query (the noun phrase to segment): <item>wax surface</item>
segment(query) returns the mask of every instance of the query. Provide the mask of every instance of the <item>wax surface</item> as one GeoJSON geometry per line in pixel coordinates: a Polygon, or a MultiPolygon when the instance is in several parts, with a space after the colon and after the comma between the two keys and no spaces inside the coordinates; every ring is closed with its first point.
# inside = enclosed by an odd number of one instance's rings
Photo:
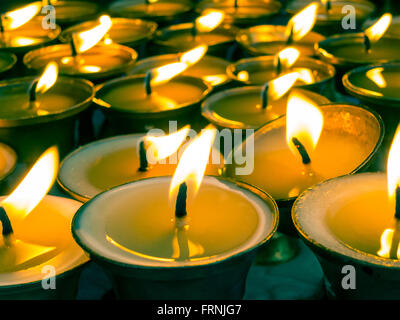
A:
{"type": "Polygon", "coordinates": [[[351,85],[362,91],[366,89],[365,94],[372,95],[377,96],[375,97],[383,96],[388,99],[388,98],[392,98],[396,99],[400,98],[400,67],[396,66],[398,67],[384,68],[381,74],[385,82],[385,87],[378,86],[378,84],[367,77],[366,72],[358,72],[356,71],[351,74],[348,79],[351,85]]]}
{"type": "MultiPolygon", "coordinates": [[[[276,119],[286,113],[288,96],[287,94],[278,100],[270,101],[266,109],[262,111],[261,102],[261,86],[259,89],[248,91],[239,91],[241,90],[232,91],[233,94],[227,94],[223,96],[209,105],[210,118],[228,127],[236,127],[257,128],[264,124],[276,119]]],[[[323,97],[312,92],[302,91],[303,92],[318,104],[328,103],[330,101],[323,97]]]]}
{"type": "MultiPolygon", "coordinates": [[[[255,43],[251,45],[252,49],[257,52],[261,54],[271,54],[273,55],[279,52],[287,47],[287,45],[285,41],[272,41],[270,42],[265,42],[255,43]]],[[[312,56],[315,54],[314,47],[314,43],[307,43],[303,42],[299,41],[301,42],[295,42],[290,46],[298,50],[301,54],[302,55],[308,56],[312,56]]]]}
{"type": "Polygon", "coordinates": [[[73,98],[75,97],[48,93],[37,98],[37,104],[30,104],[27,95],[16,94],[12,94],[5,96],[0,96],[0,104],[5,107],[0,109],[0,118],[7,119],[13,119],[26,118],[49,114],[66,110],[78,102],[73,98]]]}
{"type": "Polygon", "coordinates": [[[198,86],[180,79],[176,78],[166,83],[154,87],[152,95],[148,96],[146,94],[144,86],[144,78],[138,78],[137,80],[119,84],[108,89],[104,88],[97,96],[113,107],[119,109],[145,113],[148,112],[156,112],[177,109],[182,105],[197,102],[201,100],[204,92],[204,88],[198,86]]]}
{"type": "Polygon", "coordinates": [[[325,52],[337,58],[357,63],[357,64],[366,63],[372,63],[382,61],[391,61],[398,60],[400,55],[400,39],[385,37],[381,38],[378,42],[372,44],[370,52],[366,52],[365,47],[362,40],[362,36],[359,37],[338,39],[331,41],[327,40],[320,43],[320,47],[325,52]]]}
{"type": "Polygon", "coordinates": [[[9,174],[11,170],[15,167],[17,159],[17,155],[16,155],[15,151],[8,146],[2,143],[0,143],[0,179],[4,178],[5,176],[9,174]]]}
{"type": "Polygon", "coordinates": [[[106,47],[99,48],[96,47],[93,49],[80,54],[76,58],[72,57],[68,46],[62,45],[58,45],[53,47],[55,48],[59,47],[59,50],[55,50],[47,52],[44,52],[33,59],[30,63],[30,68],[37,70],[42,70],[49,62],[54,61],[59,65],[59,72],[62,74],[73,74],[97,73],[112,70],[131,63],[134,61],[130,53],[124,52],[120,52],[111,48],[108,51],[106,47]]]}
{"type": "Polygon", "coordinates": [[[210,46],[221,43],[232,41],[234,40],[234,36],[225,31],[218,31],[218,28],[214,31],[209,32],[205,33],[198,33],[194,38],[189,29],[169,33],[161,38],[160,39],[164,45],[166,45],[182,49],[185,48],[191,48],[201,44],[206,44],[210,46]]]}
{"type": "Polygon", "coordinates": [[[349,173],[356,169],[372,152],[379,138],[377,122],[365,115],[356,114],[352,115],[351,106],[347,112],[338,108],[335,115],[334,107],[327,106],[320,109],[324,111],[324,127],[315,150],[310,152],[311,164],[307,166],[303,165],[299,156],[293,154],[287,145],[286,138],[286,116],[261,129],[265,133],[256,135],[254,142],[254,169],[251,174],[237,177],[238,179],[259,187],[269,193],[276,199],[286,199],[298,196],[305,189],[324,180],[349,173]],[[325,112],[333,112],[329,114],[325,112]]]}
{"type": "Polygon", "coordinates": [[[112,260],[135,265],[162,266],[193,265],[220,260],[253,246],[264,238],[274,227],[272,208],[253,194],[230,183],[224,183],[210,177],[205,177],[199,191],[193,200],[193,190],[188,189],[187,216],[188,226],[186,230],[178,235],[176,226],[173,222],[174,209],[167,197],[171,178],[165,177],[140,181],[116,188],[99,196],[94,201],[87,203],[75,221],[73,228],[80,241],[90,249],[107,258],[112,260]],[[184,251],[185,243],[188,250],[184,251]]]}
{"type": "MultiPolygon", "coordinates": [[[[360,194],[341,202],[341,206],[330,211],[326,217],[328,225],[336,236],[344,243],[351,247],[376,256],[381,247],[380,239],[385,229],[391,228],[400,232],[400,226],[395,219],[393,208],[389,204],[387,191],[383,189],[378,190],[371,184],[371,191],[360,194]]],[[[400,233],[393,238],[396,238],[393,245],[396,253],[400,238],[400,233]]],[[[391,257],[397,259],[395,255],[391,257]]]]}
{"type": "MultiPolygon", "coordinates": [[[[205,186],[198,194],[192,205],[188,206],[189,218],[189,227],[186,233],[191,251],[190,259],[204,258],[220,254],[234,249],[247,241],[256,230],[258,223],[258,215],[256,211],[243,196],[228,192],[224,195],[218,188],[205,186]]],[[[125,204],[118,205],[114,208],[115,214],[106,221],[106,229],[107,235],[120,244],[128,249],[147,256],[169,259],[180,259],[176,236],[176,230],[169,205],[166,184],[162,187],[155,185],[143,189],[134,197],[135,205],[135,211],[133,215],[131,208],[125,204]],[[145,194],[152,194],[157,195],[157,201],[149,201],[145,194]]],[[[180,257],[186,260],[190,257],[180,257]]]]}
{"type": "MultiPolygon", "coordinates": [[[[176,169],[176,163],[180,156],[184,146],[175,154],[161,162],[154,164],[150,164],[149,170],[144,172],[138,170],[140,163],[138,155],[138,145],[144,136],[141,135],[127,135],[114,138],[102,140],[88,145],[70,156],[63,163],[59,172],[59,182],[73,192],[87,199],[91,198],[97,194],[113,187],[137,180],[151,177],[173,175],[176,169]]],[[[212,161],[211,157],[206,169],[206,175],[220,175],[224,165],[222,156],[214,149],[214,158],[219,160],[219,163],[212,161]]]]}
{"type": "Polygon", "coordinates": [[[49,264],[55,267],[58,275],[63,272],[86,261],[82,251],[77,245],[73,239],[70,230],[70,224],[73,215],[80,206],[80,202],[64,198],[50,196],[46,196],[32,212],[23,220],[18,220],[14,219],[12,208],[6,207],[8,213],[13,224],[13,226],[16,243],[13,247],[7,248],[3,246],[3,240],[0,240],[1,244],[0,249],[0,282],[3,286],[8,284],[41,280],[43,276],[41,269],[45,263],[49,264]]]}

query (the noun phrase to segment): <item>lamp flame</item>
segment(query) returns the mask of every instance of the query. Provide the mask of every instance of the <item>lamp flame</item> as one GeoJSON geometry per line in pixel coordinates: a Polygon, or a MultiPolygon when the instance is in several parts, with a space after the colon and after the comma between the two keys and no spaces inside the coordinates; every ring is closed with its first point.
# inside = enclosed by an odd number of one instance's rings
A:
{"type": "Polygon", "coordinates": [[[35,89],[37,93],[44,93],[50,89],[56,82],[58,77],[58,66],[56,62],[50,62],[46,67],[38,82],[36,89],[35,89]]]}
{"type": "Polygon", "coordinates": [[[307,84],[312,84],[315,80],[314,76],[311,70],[307,68],[295,68],[294,71],[296,71],[299,75],[299,80],[300,80],[307,84]]]}
{"type": "Polygon", "coordinates": [[[396,198],[396,190],[400,185],[400,165],[399,167],[400,159],[400,125],[397,129],[396,133],[391,146],[388,158],[387,168],[388,192],[390,202],[395,206],[396,198]]]}
{"type": "Polygon", "coordinates": [[[295,145],[292,142],[294,137],[301,142],[308,152],[312,152],[315,148],[318,142],[323,126],[323,115],[317,106],[306,97],[298,93],[292,93],[289,97],[287,106],[286,123],[286,137],[288,146],[295,156],[299,155],[295,145]]]}
{"type": "Polygon", "coordinates": [[[42,199],[48,192],[55,180],[58,167],[59,156],[57,147],[52,146],[43,153],[22,181],[16,188],[2,203],[2,205],[10,216],[10,218],[23,219],[39,204],[42,199]]]}
{"type": "Polygon", "coordinates": [[[150,144],[147,150],[147,157],[149,162],[153,161],[155,162],[166,158],[175,153],[184,141],[187,136],[190,129],[190,125],[187,125],[178,131],[168,135],[164,136],[151,136],[149,135],[144,138],[145,142],[150,144]]]}
{"type": "Polygon", "coordinates": [[[219,26],[222,22],[224,18],[224,12],[223,12],[219,10],[209,9],[204,11],[202,15],[195,20],[195,27],[197,31],[202,32],[209,32],[213,30],[219,26]]]}
{"type": "Polygon", "coordinates": [[[213,86],[216,86],[221,84],[226,81],[227,81],[228,77],[227,75],[223,74],[217,74],[215,75],[211,75],[203,76],[202,79],[208,82],[213,86]]]}
{"type": "Polygon", "coordinates": [[[317,13],[319,5],[317,2],[313,2],[301,11],[292,17],[289,21],[286,30],[286,36],[288,37],[291,35],[293,41],[298,41],[308,34],[313,27],[316,21],[317,13]]]}
{"type": "Polygon", "coordinates": [[[365,30],[365,34],[368,38],[371,43],[375,43],[376,42],[382,37],[390,25],[392,20],[392,16],[390,13],[386,13],[374,24],[365,30]]]}
{"type": "MultiPolygon", "coordinates": [[[[395,230],[390,228],[386,228],[383,232],[380,239],[380,250],[376,253],[380,256],[386,258],[390,258],[391,256],[391,252],[395,230]]],[[[399,259],[400,255],[400,246],[397,251],[397,256],[399,259]]]]}
{"type": "Polygon", "coordinates": [[[183,72],[188,68],[188,64],[186,63],[180,62],[176,62],[159,67],[152,70],[151,71],[152,76],[151,81],[151,85],[153,86],[162,84],[168,81],[177,76],[183,72]]]}
{"type": "Polygon", "coordinates": [[[238,80],[243,81],[248,81],[249,79],[249,73],[245,70],[241,70],[243,71],[240,71],[237,75],[238,80]]]}
{"type": "Polygon", "coordinates": [[[366,76],[380,88],[385,88],[387,85],[386,81],[382,74],[382,73],[384,70],[384,68],[383,67],[379,67],[377,68],[373,68],[366,72],[366,76]]]}
{"type": "Polygon", "coordinates": [[[98,43],[104,37],[111,27],[112,23],[111,19],[108,15],[104,15],[99,18],[100,23],[99,25],[89,30],[81,32],[77,34],[73,34],[73,39],[76,49],[77,53],[81,53],[87,51],[98,43]]]}
{"type": "Polygon", "coordinates": [[[180,58],[180,62],[188,64],[190,66],[195,64],[203,58],[206,53],[208,49],[208,45],[200,45],[182,54],[180,58]]]}
{"type": "Polygon", "coordinates": [[[191,190],[195,194],[198,190],[202,182],[213,143],[216,135],[216,130],[211,124],[202,130],[201,134],[190,143],[182,154],[171,182],[169,193],[170,197],[170,200],[174,199],[181,184],[185,182],[188,184],[188,190],[191,190]],[[190,183],[193,186],[189,186],[190,183]]]}
{"type": "Polygon", "coordinates": [[[272,100],[276,100],[280,98],[284,95],[292,88],[299,76],[300,75],[296,72],[292,72],[283,75],[273,80],[269,83],[268,93],[268,97],[272,99],[272,100]]]}
{"type": "Polygon", "coordinates": [[[34,18],[38,14],[41,9],[41,1],[37,1],[18,9],[6,13],[1,16],[1,20],[4,30],[13,30],[18,28],[25,24],[34,18]]]}
{"type": "Polygon", "coordinates": [[[297,49],[290,47],[284,49],[277,54],[278,59],[279,58],[281,65],[285,68],[290,68],[298,59],[300,55],[300,53],[297,49]]]}

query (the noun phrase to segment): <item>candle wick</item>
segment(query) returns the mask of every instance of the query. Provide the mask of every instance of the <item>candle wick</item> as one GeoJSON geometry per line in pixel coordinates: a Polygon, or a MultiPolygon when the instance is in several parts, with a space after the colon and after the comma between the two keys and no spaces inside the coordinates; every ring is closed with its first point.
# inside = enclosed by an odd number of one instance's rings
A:
{"type": "Polygon", "coordinates": [[[302,159],[303,164],[307,165],[311,163],[311,160],[303,144],[295,137],[292,138],[292,143],[294,144],[298,151],[302,159]]]}
{"type": "Polygon", "coordinates": [[[290,32],[286,42],[286,45],[289,45],[293,43],[294,29],[293,25],[291,22],[290,32]]]}
{"type": "Polygon", "coordinates": [[[261,95],[261,106],[262,111],[266,110],[266,109],[268,105],[268,97],[269,83],[266,83],[263,87],[261,95]]]}
{"type": "Polygon", "coordinates": [[[75,34],[73,33],[71,37],[70,45],[71,49],[72,56],[75,57],[77,56],[77,51],[74,38],[75,34]]]}
{"type": "Polygon", "coordinates": [[[2,233],[4,241],[6,245],[7,246],[11,246],[13,241],[12,242],[14,232],[12,227],[11,222],[4,208],[2,207],[0,207],[0,221],[2,225],[2,233]]]}
{"type": "Polygon", "coordinates": [[[282,70],[282,65],[281,60],[279,56],[277,56],[276,59],[276,73],[277,75],[281,74],[282,70]]]}
{"type": "Polygon", "coordinates": [[[326,2],[325,8],[326,10],[326,14],[329,15],[329,11],[331,10],[331,2],[332,1],[328,0],[326,2]]]}
{"type": "Polygon", "coordinates": [[[197,35],[197,31],[196,24],[194,21],[193,26],[191,29],[191,34],[194,41],[197,35]]]}
{"type": "Polygon", "coordinates": [[[184,181],[182,184],[180,184],[178,193],[177,198],[175,212],[175,216],[177,219],[181,219],[187,216],[186,206],[187,194],[187,185],[184,181]]]}
{"type": "Polygon", "coordinates": [[[144,83],[145,81],[145,87],[146,95],[149,96],[152,94],[152,90],[151,85],[152,74],[151,70],[147,72],[145,76],[144,83]]]}
{"type": "Polygon", "coordinates": [[[364,44],[365,52],[368,53],[370,52],[371,46],[371,42],[368,36],[366,36],[368,35],[364,33],[364,44]]]}
{"type": "Polygon", "coordinates": [[[143,139],[139,144],[139,157],[140,165],[138,170],[142,172],[144,172],[148,170],[149,168],[147,156],[147,151],[145,146],[145,142],[143,139]]]}
{"type": "Polygon", "coordinates": [[[238,0],[235,0],[234,3],[234,8],[237,9],[238,7],[238,0]]]}
{"type": "Polygon", "coordinates": [[[34,80],[31,84],[28,90],[29,98],[29,100],[31,104],[35,102],[37,97],[36,92],[37,87],[38,83],[38,80],[34,80]]]}
{"type": "Polygon", "coordinates": [[[4,31],[5,33],[4,24],[4,20],[3,22],[4,18],[4,16],[2,13],[0,16],[0,32],[3,38],[4,36],[4,31]]]}
{"type": "Polygon", "coordinates": [[[395,218],[400,220],[400,187],[398,186],[396,186],[395,193],[395,218]]]}

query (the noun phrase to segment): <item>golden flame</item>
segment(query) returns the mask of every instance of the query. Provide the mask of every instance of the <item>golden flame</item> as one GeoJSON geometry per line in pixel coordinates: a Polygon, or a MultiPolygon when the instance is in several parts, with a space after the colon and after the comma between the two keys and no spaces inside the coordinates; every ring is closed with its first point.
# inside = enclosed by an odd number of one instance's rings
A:
{"type": "Polygon", "coordinates": [[[395,204],[396,188],[400,186],[400,165],[399,167],[400,159],[400,126],[396,129],[396,133],[391,146],[388,158],[387,169],[388,191],[389,198],[391,203],[395,204]]]}
{"type": "Polygon", "coordinates": [[[50,62],[46,67],[42,75],[39,80],[36,88],[36,92],[39,93],[44,93],[48,90],[55,84],[58,77],[58,64],[55,62],[50,62]]]}
{"type": "Polygon", "coordinates": [[[292,72],[283,75],[273,80],[269,83],[268,93],[268,97],[272,99],[272,100],[276,100],[280,98],[284,95],[292,88],[299,76],[300,75],[296,72],[292,72]]]}
{"type": "Polygon", "coordinates": [[[180,58],[180,62],[188,64],[190,66],[195,64],[203,58],[206,53],[208,49],[208,45],[200,45],[182,54],[180,58]]]}
{"type": "Polygon", "coordinates": [[[317,106],[309,99],[299,93],[292,93],[288,99],[286,119],[286,135],[287,143],[291,151],[297,156],[299,155],[295,145],[291,142],[293,138],[297,138],[303,145],[308,152],[312,152],[315,148],[319,139],[323,125],[323,115],[317,106]]]}
{"type": "Polygon", "coordinates": [[[151,81],[151,85],[153,86],[162,84],[168,81],[177,76],[183,72],[188,68],[188,64],[181,62],[176,62],[159,67],[152,70],[151,71],[152,76],[151,81]]]}
{"type": "Polygon", "coordinates": [[[226,81],[227,81],[228,77],[226,74],[216,74],[218,75],[213,75],[203,76],[202,79],[208,82],[213,86],[216,86],[226,81]]]}
{"type": "Polygon", "coordinates": [[[147,149],[147,157],[150,162],[164,159],[175,153],[184,141],[187,136],[190,129],[190,124],[177,131],[169,135],[163,136],[145,136],[144,141],[150,145],[147,149]]]}
{"type": "Polygon", "coordinates": [[[224,12],[223,12],[219,10],[209,9],[204,11],[202,15],[195,20],[195,27],[197,31],[202,32],[209,32],[213,30],[219,26],[222,22],[224,18],[224,12]]]}
{"type": "Polygon", "coordinates": [[[211,125],[209,125],[189,144],[182,154],[171,182],[169,193],[171,200],[175,198],[180,185],[184,182],[186,182],[189,190],[195,194],[198,190],[201,184],[205,171],[216,133],[216,129],[211,125]]]}
{"type": "Polygon", "coordinates": [[[85,73],[92,73],[99,72],[101,71],[101,67],[92,65],[88,65],[84,66],[80,66],[79,68],[80,72],[85,73]]]}
{"type": "Polygon", "coordinates": [[[38,14],[41,9],[41,1],[36,2],[32,3],[21,8],[6,13],[1,17],[3,26],[5,30],[12,30],[16,29],[20,27],[28,22],[38,14]]]}
{"type": "Polygon", "coordinates": [[[58,168],[59,156],[57,147],[52,147],[44,152],[21,182],[16,188],[2,203],[5,209],[10,216],[10,219],[23,219],[39,204],[42,199],[48,192],[55,180],[58,168]]]}
{"type": "Polygon", "coordinates": [[[243,81],[248,81],[249,79],[249,73],[245,70],[241,70],[243,71],[240,71],[237,75],[238,80],[243,81]]]}
{"type": "Polygon", "coordinates": [[[366,72],[366,76],[380,88],[385,88],[387,85],[386,81],[382,74],[382,73],[384,70],[384,68],[383,67],[379,67],[377,68],[373,68],[366,72]]]}
{"type": "Polygon", "coordinates": [[[289,36],[292,32],[293,41],[299,41],[310,32],[314,25],[316,20],[319,5],[317,2],[313,2],[301,11],[292,17],[289,21],[286,30],[286,36],[289,36]]]}
{"type": "Polygon", "coordinates": [[[378,41],[384,34],[390,25],[390,24],[392,20],[392,16],[390,13],[386,13],[374,24],[367,29],[366,28],[365,33],[369,39],[371,43],[374,43],[378,41]]]}
{"type": "Polygon", "coordinates": [[[311,70],[307,68],[294,68],[296,69],[292,69],[297,72],[299,76],[299,80],[307,84],[311,84],[314,83],[315,79],[313,74],[311,70]]]}
{"type": "Polygon", "coordinates": [[[376,253],[380,256],[386,258],[390,258],[391,249],[393,241],[395,230],[390,228],[388,228],[383,231],[383,232],[380,239],[380,250],[376,253]]]}
{"type": "Polygon", "coordinates": [[[279,59],[282,66],[282,67],[286,68],[290,68],[298,59],[300,55],[300,53],[297,49],[290,47],[288,47],[279,52],[277,55],[279,59]]]}
{"type": "Polygon", "coordinates": [[[97,44],[104,37],[111,27],[112,23],[111,19],[108,15],[104,15],[99,18],[100,23],[99,25],[89,30],[81,32],[77,34],[73,34],[73,39],[77,52],[80,53],[84,52],[88,50],[97,44]]]}

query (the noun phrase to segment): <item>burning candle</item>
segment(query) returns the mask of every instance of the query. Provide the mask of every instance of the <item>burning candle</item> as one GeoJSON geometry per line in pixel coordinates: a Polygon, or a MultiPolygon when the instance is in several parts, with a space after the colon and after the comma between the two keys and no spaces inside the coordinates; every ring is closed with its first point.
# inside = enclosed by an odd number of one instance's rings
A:
{"type": "Polygon", "coordinates": [[[318,55],[324,60],[336,66],[340,76],[345,72],[355,67],[363,65],[383,63],[389,61],[398,60],[400,52],[400,39],[389,36],[384,36],[385,31],[389,26],[392,18],[391,14],[387,13],[382,16],[375,24],[367,29],[362,33],[352,33],[332,36],[318,43],[317,50],[318,55]]]}
{"type": "Polygon", "coordinates": [[[380,158],[376,163],[379,170],[384,170],[385,166],[385,161],[398,124],[399,113],[398,108],[400,104],[400,97],[398,92],[399,88],[398,82],[400,75],[400,65],[397,63],[387,63],[389,64],[367,66],[354,69],[343,76],[343,84],[346,91],[351,95],[355,97],[363,103],[373,108],[382,116],[385,126],[385,136],[383,146],[379,153],[380,158]]]}
{"type": "Polygon", "coordinates": [[[31,299],[46,298],[73,298],[76,291],[79,267],[88,261],[83,252],[75,243],[70,232],[70,225],[73,215],[80,206],[79,202],[69,199],[46,195],[55,179],[58,163],[58,153],[56,148],[52,147],[42,155],[19,185],[9,196],[1,198],[0,219],[2,230],[0,250],[0,297],[5,298],[31,299]],[[56,276],[56,290],[43,290],[42,283],[43,275],[42,271],[45,266],[53,266],[56,276]]]}
{"type": "Polygon", "coordinates": [[[41,8],[41,3],[37,1],[18,9],[1,14],[0,25],[0,47],[11,51],[17,54],[26,52],[36,47],[44,45],[49,43],[57,38],[61,31],[59,26],[55,25],[53,29],[46,30],[42,26],[42,19],[38,17],[35,19],[41,8]]]}
{"type": "Polygon", "coordinates": [[[164,28],[157,31],[155,35],[154,42],[164,50],[175,53],[184,51],[198,45],[205,44],[209,46],[209,53],[218,56],[226,56],[226,50],[233,44],[237,30],[236,28],[223,22],[224,17],[224,13],[218,10],[210,9],[202,13],[202,15],[196,19],[194,23],[185,23],[164,28]]]}
{"type": "MultiPolygon", "coordinates": [[[[229,64],[226,60],[212,56],[204,56],[198,61],[186,69],[182,74],[188,76],[202,79],[207,81],[214,86],[219,86],[227,83],[230,80],[226,74],[226,69],[229,64]]],[[[170,63],[185,60],[185,56],[192,53],[194,49],[187,52],[178,54],[170,54],[154,56],[138,61],[132,69],[130,73],[131,75],[145,74],[150,70],[170,63]]],[[[202,45],[195,50],[204,50],[208,46],[202,45]]]]}
{"type": "MultiPolygon", "coordinates": [[[[89,144],[73,152],[64,159],[60,168],[58,179],[60,186],[75,198],[81,201],[86,201],[98,194],[113,187],[145,178],[164,176],[172,175],[184,147],[180,147],[184,141],[190,129],[186,125],[183,129],[166,136],[156,136],[140,134],[125,135],[101,140],[89,144]]],[[[206,169],[206,174],[217,176],[222,174],[224,165],[223,156],[214,148],[206,169]]]]}
{"type": "MultiPolygon", "coordinates": [[[[254,135],[254,170],[247,175],[239,176],[235,172],[240,166],[234,165],[227,167],[227,174],[237,179],[254,185],[269,193],[284,207],[291,207],[292,201],[305,189],[319,182],[338,176],[358,171],[367,165],[381,143],[383,134],[383,125],[380,117],[371,111],[359,106],[343,104],[330,104],[318,107],[311,101],[297,92],[292,92],[288,100],[287,111],[286,115],[258,129],[254,135]]],[[[281,215],[282,226],[290,227],[289,212],[281,215]]],[[[245,145],[236,149],[232,155],[235,160],[235,152],[241,152],[245,145]]]]}
{"type": "Polygon", "coordinates": [[[293,214],[293,219],[300,234],[317,254],[334,293],[338,297],[352,299],[380,299],[389,298],[393,299],[399,297],[399,293],[397,276],[399,264],[399,201],[399,173],[398,166],[400,151],[400,136],[398,132],[393,141],[388,160],[387,175],[383,173],[367,173],[341,177],[330,180],[312,188],[301,195],[294,205],[293,214]],[[357,279],[357,290],[350,290],[346,292],[340,285],[340,270],[342,266],[349,263],[356,269],[357,279]]]}
{"type": "MultiPolygon", "coordinates": [[[[165,65],[148,71],[145,76],[138,75],[112,80],[98,87],[95,102],[101,109],[105,111],[111,123],[112,128],[118,132],[124,133],[128,133],[134,130],[142,132],[155,127],[163,129],[168,128],[168,121],[172,119],[185,124],[189,122],[188,118],[193,116],[193,112],[198,108],[199,104],[212,88],[210,84],[202,79],[185,76],[176,77],[190,66],[195,60],[190,59],[185,62],[177,62],[165,65]]],[[[196,49],[195,54],[199,53],[196,49]]]]}
{"type": "MultiPolygon", "coordinates": [[[[356,25],[358,26],[362,25],[375,10],[375,6],[372,2],[363,0],[321,0],[321,4],[319,7],[316,21],[315,30],[325,35],[330,35],[342,32],[343,31],[342,22],[348,11],[343,11],[346,6],[351,6],[354,10],[356,21],[356,25]]],[[[290,14],[295,14],[312,1],[308,0],[304,1],[295,1],[291,0],[286,7],[286,11],[290,14]]]]}
{"type": "MultiPolygon", "coordinates": [[[[155,22],[138,19],[117,18],[111,17],[112,25],[107,33],[106,37],[116,43],[128,46],[134,48],[138,48],[143,44],[147,43],[153,36],[157,28],[157,24],[155,22]]],[[[70,43],[72,35],[93,28],[98,24],[98,19],[83,22],[66,29],[62,32],[59,38],[61,42],[70,43]]]]}
{"type": "Polygon", "coordinates": [[[24,63],[26,67],[35,71],[39,70],[50,61],[56,61],[60,68],[60,73],[64,75],[76,76],[92,80],[103,80],[107,78],[125,73],[132,67],[137,58],[136,51],[128,47],[111,43],[98,44],[111,27],[112,22],[109,16],[102,16],[99,20],[99,24],[91,29],[77,33],[73,35],[69,44],[56,45],[34,50],[28,53],[24,57],[24,63]]]}
{"type": "Polygon", "coordinates": [[[75,145],[74,132],[78,115],[89,106],[94,95],[93,84],[85,80],[62,77],[57,80],[57,65],[53,62],[48,65],[40,78],[18,78],[0,82],[0,102],[3,106],[0,112],[0,134],[1,140],[7,143],[16,150],[20,160],[29,164],[35,159],[47,148],[52,145],[58,145],[64,155],[75,145]]]}
{"type": "Polygon", "coordinates": [[[157,22],[159,24],[175,23],[184,17],[192,10],[193,6],[191,1],[187,0],[120,0],[112,3],[109,8],[110,13],[114,16],[118,16],[128,18],[137,18],[149,20],[157,22]]]}
{"type": "Polygon", "coordinates": [[[80,1],[70,0],[65,1],[61,0],[42,0],[43,7],[50,5],[54,8],[56,16],[57,23],[59,23],[63,28],[74,24],[94,18],[98,14],[100,10],[100,6],[96,3],[91,1],[86,1],[78,0],[80,1]]]}
{"type": "Polygon", "coordinates": [[[198,12],[202,12],[207,9],[217,9],[223,11],[225,15],[225,21],[230,24],[234,24],[242,27],[256,24],[278,13],[282,6],[280,2],[273,0],[263,1],[235,0],[211,1],[207,0],[203,0],[198,3],[196,10],[198,12]]]}
{"type": "Polygon", "coordinates": [[[299,50],[302,55],[308,56],[312,56],[315,54],[314,45],[324,39],[324,37],[318,33],[310,32],[313,27],[315,22],[318,5],[317,3],[312,3],[303,10],[291,18],[287,26],[277,25],[260,25],[241,30],[236,37],[236,41],[247,51],[253,55],[274,55],[276,54],[287,46],[290,45],[299,50]]]}
{"type": "Polygon", "coordinates": [[[324,94],[333,97],[334,93],[334,84],[333,79],[336,73],[334,67],[329,64],[322,62],[318,60],[306,57],[300,57],[300,53],[296,48],[289,47],[279,52],[274,56],[265,56],[242,59],[230,65],[227,69],[227,73],[230,78],[247,85],[260,85],[277,77],[282,74],[289,72],[299,72],[299,77],[294,86],[324,94]]]}
{"type": "Polygon", "coordinates": [[[116,290],[120,298],[198,298],[202,297],[215,298],[239,298],[243,295],[245,278],[249,267],[254,257],[254,249],[269,239],[277,227],[276,207],[270,197],[261,193],[254,194],[245,187],[213,177],[203,177],[212,143],[216,133],[213,128],[206,128],[184,151],[173,178],[166,177],[146,179],[115,188],[98,196],[85,204],[75,217],[72,228],[75,239],[94,259],[109,271],[117,284],[116,290]],[[149,202],[149,197],[158,200],[149,202]]]}
{"type": "MultiPolygon", "coordinates": [[[[288,95],[286,94],[296,82],[298,78],[298,72],[291,72],[283,75],[269,82],[262,86],[255,86],[236,88],[222,91],[207,98],[202,105],[202,115],[210,122],[222,128],[255,129],[282,116],[286,111],[287,99],[288,95]]],[[[319,104],[329,103],[328,99],[314,92],[297,89],[319,104]]]]}

